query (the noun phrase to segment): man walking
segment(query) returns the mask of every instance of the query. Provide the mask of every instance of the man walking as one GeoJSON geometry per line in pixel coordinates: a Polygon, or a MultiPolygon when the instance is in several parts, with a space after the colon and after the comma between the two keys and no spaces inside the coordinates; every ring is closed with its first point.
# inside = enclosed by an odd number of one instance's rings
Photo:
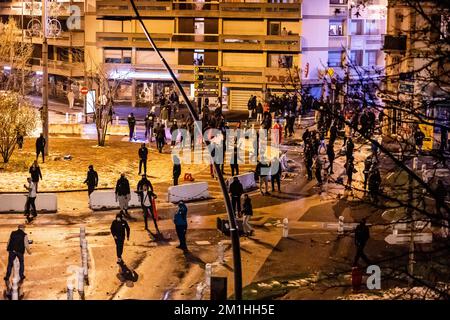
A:
{"type": "Polygon", "coordinates": [[[116,202],[120,203],[119,204],[120,210],[125,212],[124,213],[125,217],[129,218],[130,216],[128,213],[128,204],[131,199],[130,191],[130,187],[128,179],[125,177],[125,173],[122,173],[116,184],[115,192],[116,198],[116,202]]]}
{"type": "Polygon", "coordinates": [[[93,165],[89,165],[87,174],[87,178],[85,179],[84,184],[87,184],[88,188],[88,196],[90,197],[91,194],[95,189],[98,185],[98,175],[96,171],[94,170],[93,165]]]}
{"type": "Polygon", "coordinates": [[[178,209],[174,216],[173,220],[175,225],[177,235],[179,239],[179,246],[176,247],[186,252],[187,251],[188,251],[186,243],[187,223],[187,208],[183,201],[178,202],[178,209]]]}
{"type": "Polygon", "coordinates": [[[160,124],[155,131],[156,137],[157,148],[159,152],[161,154],[165,143],[165,128],[164,124],[160,124]]]}
{"type": "Polygon", "coordinates": [[[118,263],[122,262],[122,256],[125,238],[125,234],[129,242],[130,233],[130,229],[128,224],[126,220],[124,220],[122,214],[122,210],[120,213],[116,215],[116,219],[112,222],[110,229],[116,245],[116,251],[118,262],[118,263]]]}
{"type": "Polygon", "coordinates": [[[40,179],[42,179],[42,176],[40,168],[38,164],[37,160],[35,160],[29,170],[30,175],[32,180],[35,185],[36,189],[36,193],[38,189],[38,184],[40,179]]]}
{"type": "Polygon", "coordinates": [[[130,114],[127,119],[129,128],[129,141],[130,141],[134,138],[134,134],[136,122],[136,120],[133,113],[130,113],[130,114]]]}
{"type": "Polygon", "coordinates": [[[152,236],[156,238],[154,234],[149,230],[148,225],[148,218],[151,216],[154,222],[155,228],[158,235],[162,234],[160,232],[154,215],[152,203],[152,198],[155,196],[153,192],[149,190],[149,189],[146,183],[142,187],[141,206],[143,210],[145,228],[152,236]]]}
{"type": "Polygon", "coordinates": [[[371,264],[370,260],[367,257],[364,252],[364,249],[367,242],[370,237],[369,229],[366,225],[366,220],[362,219],[358,226],[356,227],[355,232],[355,243],[357,251],[356,254],[353,264],[353,266],[357,266],[358,264],[359,259],[361,258],[369,265],[371,264]]]}
{"type": "Polygon", "coordinates": [[[67,92],[67,97],[69,104],[69,108],[72,109],[73,109],[74,105],[74,102],[75,96],[74,92],[70,89],[68,93],[67,92]]]}
{"type": "Polygon", "coordinates": [[[240,212],[241,210],[241,196],[244,192],[243,186],[242,185],[238,178],[239,177],[234,177],[232,183],[230,184],[229,191],[231,195],[232,205],[233,211],[236,217],[240,212]]]}
{"type": "Polygon", "coordinates": [[[39,154],[42,153],[42,160],[44,164],[45,160],[45,158],[44,160],[45,154],[45,147],[46,141],[42,133],[41,133],[39,137],[36,140],[36,160],[38,160],[39,154]]]}
{"type": "Polygon", "coordinates": [[[143,143],[142,142],[141,147],[138,152],[139,160],[140,158],[139,165],[139,171],[138,175],[141,175],[142,167],[143,165],[144,169],[144,174],[146,174],[147,160],[148,153],[148,149],[146,147],[145,143],[143,143]]]}
{"type": "Polygon", "coordinates": [[[25,225],[19,225],[17,230],[13,231],[10,235],[9,240],[7,244],[7,250],[9,254],[8,259],[7,271],[4,278],[5,282],[9,282],[15,258],[18,258],[20,266],[19,271],[20,281],[23,281],[25,279],[24,270],[24,255],[25,249],[29,255],[31,252],[27,235],[24,231],[25,229],[25,225]]]}
{"type": "Polygon", "coordinates": [[[24,187],[28,192],[27,198],[25,206],[25,215],[28,222],[31,222],[37,215],[37,213],[35,203],[36,198],[37,194],[36,190],[36,186],[30,177],[28,179],[27,177],[28,186],[24,184],[24,187]],[[32,210],[32,217],[30,217],[30,206],[32,210]]]}
{"type": "Polygon", "coordinates": [[[243,225],[244,233],[248,236],[254,235],[253,234],[254,230],[253,229],[249,223],[250,218],[253,216],[253,213],[251,200],[247,193],[244,195],[243,210],[242,209],[243,217],[243,225]]]}

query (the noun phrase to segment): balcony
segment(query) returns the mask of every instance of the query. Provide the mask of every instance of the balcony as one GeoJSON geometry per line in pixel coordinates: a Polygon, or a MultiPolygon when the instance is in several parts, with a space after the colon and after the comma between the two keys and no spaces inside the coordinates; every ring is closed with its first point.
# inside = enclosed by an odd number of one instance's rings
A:
{"type": "MultiPolygon", "coordinates": [[[[0,2],[0,12],[4,15],[14,15],[37,16],[42,16],[42,2],[26,1],[11,1],[9,2],[0,2]]],[[[49,12],[52,16],[67,17],[71,16],[70,6],[78,6],[81,16],[84,16],[84,1],[73,0],[70,2],[50,2],[47,8],[49,12]]]]}
{"type": "Polygon", "coordinates": [[[378,34],[374,35],[351,35],[350,38],[350,48],[356,50],[378,50],[382,48],[382,35],[378,34]]]}
{"type": "MultiPolygon", "coordinates": [[[[193,1],[194,0],[180,1],[175,0],[171,1],[145,1],[137,1],[137,7],[143,17],[199,17],[212,18],[227,17],[253,19],[269,18],[286,19],[301,19],[301,8],[299,0],[292,0],[292,3],[271,3],[267,0],[262,0],[259,2],[229,2],[225,0],[205,2],[193,1]]],[[[130,16],[134,15],[133,10],[129,2],[125,0],[105,0],[96,2],[97,8],[97,15],[105,17],[112,16],[130,16]]]]}
{"type": "MultiPolygon", "coordinates": [[[[84,62],[73,62],[71,63],[66,61],[52,60],[48,60],[48,70],[49,74],[59,75],[69,77],[84,77],[84,62]]],[[[32,58],[32,71],[36,72],[37,71],[42,71],[42,59],[36,58],[32,58]]]]}
{"type": "Polygon", "coordinates": [[[331,49],[337,49],[341,50],[347,48],[347,36],[329,36],[328,47],[331,49]]]}
{"type": "MultiPolygon", "coordinates": [[[[62,32],[60,36],[55,38],[48,37],[48,44],[61,47],[83,47],[85,42],[84,41],[85,34],[82,31],[78,32],[71,31],[73,32],[62,32]]],[[[30,37],[25,36],[23,41],[27,43],[42,44],[42,37],[30,37]]],[[[22,33],[20,32],[17,37],[20,38],[22,37],[22,33]]]]}
{"type": "Polygon", "coordinates": [[[330,5],[339,5],[346,6],[348,2],[348,0],[330,0],[330,5]]]}
{"type": "MultiPolygon", "coordinates": [[[[250,36],[240,35],[227,35],[207,34],[203,35],[195,34],[153,34],[152,37],[159,47],[165,49],[204,49],[227,50],[244,50],[271,51],[300,52],[300,36],[296,35],[280,36],[276,36],[254,35],[250,36]]],[[[97,45],[101,47],[125,47],[148,48],[148,41],[143,33],[111,33],[103,32],[97,34],[97,45]]]]}
{"type": "Polygon", "coordinates": [[[386,51],[397,51],[402,52],[406,51],[407,43],[407,37],[404,35],[395,36],[391,35],[384,35],[384,41],[383,50],[386,51]]]}

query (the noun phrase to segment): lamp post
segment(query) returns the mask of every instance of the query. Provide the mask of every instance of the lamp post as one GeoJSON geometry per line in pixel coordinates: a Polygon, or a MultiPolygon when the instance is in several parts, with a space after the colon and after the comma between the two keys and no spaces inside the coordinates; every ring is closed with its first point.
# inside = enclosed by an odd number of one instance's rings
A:
{"type": "Polygon", "coordinates": [[[43,80],[42,89],[42,107],[41,111],[42,127],[43,135],[46,141],[45,145],[44,154],[48,157],[49,135],[49,130],[48,107],[48,54],[47,31],[48,27],[47,16],[47,0],[42,0],[42,29],[43,33],[42,50],[42,65],[43,71],[42,82],[43,80]]]}
{"type": "MultiPolygon", "coordinates": [[[[232,243],[234,274],[234,282],[235,300],[242,300],[242,270],[240,250],[240,243],[236,220],[231,204],[230,197],[228,193],[224,178],[219,164],[214,161],[214,169],[223,193],[226,208],[230,224],[230,235],[232,243]]],[[[187,95],[167,62],[162,55],[149,33],[138,11],[134,0],[129,0],[132,6],[137,19],[140,24],[142,29],[148,40],[169,73],[172,79],[182,96],[185,103],[196,126],[198,125],[199,117],[187,95]]],[[[209,142],[204,140],[205,144],[209,146],[209,142]]],[[[202,135],[202,133],[197,126],[197,131],[198,129],[202,135]]]]}

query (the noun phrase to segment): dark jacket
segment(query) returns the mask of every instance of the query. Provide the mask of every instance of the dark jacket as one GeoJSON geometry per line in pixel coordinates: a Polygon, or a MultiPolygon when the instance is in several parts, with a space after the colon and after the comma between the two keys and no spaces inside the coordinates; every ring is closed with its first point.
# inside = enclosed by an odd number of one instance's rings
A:
{"type": "Polygon", "coordinates": [[[36,149],[39,150],[43,150],[45,146],[46,142],[46,141],[44,137],[38,137],[36,140],[36,149]]]}
{"type": "Polygon", "coordinates": [[[130,194],[130,190],[129,181],[124,177],[120,177],[122,178],[119,178],[116,184],[115,193],[119,196],[124,196],[130,194]]]}
{"type": "Polygon", "coordinates": [[[173,167],[173,175],[174,179],[175,177],[179,177],[181,174],[181,164],[175,164],[174,162],[173,167]]]}
{"type": "Polygon", "coordinates": [[[175,213],[173,221],[176,226],[187,225],[187,208],[185,204],[184,203],[180,203],[177,212],[175,213]]]}
{"type": "Polygon", "coordinates": [[[31,166],[29,170],[30,175],[33,182],[39,182],[39,179],[42,179],[42,176],[41,171],[39,166],[36,167],[32,166],[31,166]]]}
{"type": "Polygon", "coordinates": [[[358,246],[364,246],[367,242],[370,236],[369,229],[366,225],[359,224],[356,228],[355,231],[355,244],[358,246]]]}
{"type": "Polygon", "coordinates": [[[150,113],[146,115],[145,120],[145,126],[148,128],[153,127],[154,123],[154,119],[155,117],[154,113],[150,113]]]}
{"type": "Polygon", "coordinates": [[[138,152],[139,158],[145,160],[147,160],[148,150],[146,147],[141,147],[138,152]]]}
{"type": "Polygon", "coordinates": [[[134,116],[129,115],[127,119],[129,127],[134,127],[136,123],[136,120],[134,116]]]}
{"type": "Polygon", "coordinates": [[[11,233],[7,249],[7,251],[11,252],[14,251],[18,253],[24,254],[25,250],[25,246],[24,241],[26,234],[23,230],[17,229],[19,230],[16,230],[11,233]]]}
{"type": "Polygon", "coordinates": [[[86,180],[84,181],[88,186],[97,187],[98,183],[98,175],[96,171],[92,169],[89,169],[86,180]]]}
{"type": "Polygon", "coordinates": [[[117,221],[116,218],[112,223],[110,229],[113,236],[119,238],[117,239],[124,240],[125,238],[125,232],[128,239],[130,235],[130,229],[128,224],[126,220],[117,221]]]}
{"type": "Polygon", "coordinates": [[[243,209],[242,211],[244,215],[252,216],[253,214],[251,199],[249,198],[245,198],[243,204],[243,209]]]}
{"type": "Polygon", "coordinates": [[[244,190],[242,185],[240,181],[239,180],[235,180],[230,184],[229,191],[230,192],[232,196],[239,197],[244,193],[244,190]]]}

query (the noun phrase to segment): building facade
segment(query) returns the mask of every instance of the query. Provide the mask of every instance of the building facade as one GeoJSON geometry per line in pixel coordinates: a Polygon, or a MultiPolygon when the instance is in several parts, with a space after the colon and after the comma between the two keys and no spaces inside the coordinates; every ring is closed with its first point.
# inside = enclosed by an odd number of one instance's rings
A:
{"type": "Polygon", "coordinates": [[[386,0],[375,0],[367,1],[364,6],[358,5],[361,1],[347,0],[304,0],[302,9],[303,15],[302,56],[303,84],[312,87],[312,94],[318,97],[325,92],[322,87],[324,81],[330,82],[331,78],[343,81],[347,73],[356,87],[360,76],[371,77],[375,72],[384,68],[383,36],[386,30],[386,0]]]}

